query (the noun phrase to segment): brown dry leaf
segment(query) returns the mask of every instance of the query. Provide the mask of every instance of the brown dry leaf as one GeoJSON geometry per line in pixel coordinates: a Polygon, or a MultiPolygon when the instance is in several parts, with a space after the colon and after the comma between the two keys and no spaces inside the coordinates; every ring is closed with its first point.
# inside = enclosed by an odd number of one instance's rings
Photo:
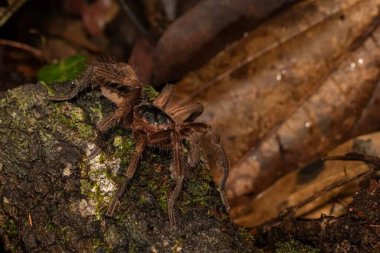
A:
{"type": "Polygon", "coordinates": [[[116,0],[97,0],[89,4],[84,0],[66,0],[64,3],[65,8],[68,12],[82,16],[82,20],[85,30],[90,34],[94,36],[102,36],[104,31],[105,26],[113,20],[116,16],[119,10],[119,7],[116,0]]]}
{"type": "Polygon", "coordinates": [[[128,61],[128,62],[134,69],[135,70],[138,77],[141,82],[146,84],[151,83],[152,65],[152,61],[153,47],[151,42],[145,37],[139,36],[141,37],[137,37],[137,38],[128,61]]]}
{"type": "Polygon", "coordinates": [[[83,11],[82,16],[83,24],[86,29],[90,34],[95,36],[99,36],[103,35],[104,27],[105,29],[106,24],[110,23],[116,16],[119,10],[118,5],[115,0],[98,0],[90,5],[86,6],[83,11]]]}
{"type": "MultiPolygon", "coordinates": [[[[208,43],[220,32],[229,25],[243,18],[249,18],[262,19],[268,16],[286,3],[293,2],[296,0],[226,0],[222,1],[218,0],[203,0],[175,21],[165,32],[160,39],[156,48],[154,72],[155,78],[159,82],[174,78],[178,78],[182,69],[179,65],[185,65],[190,59],[192,55],[208,43]]],[[[194,60],[199,62],[199,59],[194,60]]]]}
{"type": "Polygon", "coordinates": [[[380,49],[378,48],[380,29],[373,31],[379,19],[380,0],[329,0],[301,2],[257,29],[218,55],[208,64],[198,71],[194,72],[177,84],[177,91],[185,102],[195,100],[202,102],[206,107],[201,119],[212,124],[220,134],[222,141],[232,165],[227,187],[230,200],[249,203],[256,194],[269,186],[281,176],[312,161],[349,137],[374,91],[380,74],[380,49]]]}
{"type": "Polygon", "coordinates": [[[44,56],[49,62],[55,59],[62,59],[77,53],[83,54],[91,58],[96,59],[95,56],[104,50],[108,41],[104,40],[105,41],[98,40],[96,43],[90,40],[86,34],[81,21],[76,19],[65,19],[58,17],[57,18],[51,19],[48,26],[44,30],[45,35],[44,56]]]}
{"type": "MultiPolygon", "coordinates": [[[[369,178],[359,178],[348,184],[336,188],[330,191],[319,194],[322,190],[331,185],[340,181],[353,179],[359,175],[364,173],[370,170],[369,165],[363,162],[351,161],[321,161],[312,164],[306,167],[292,172],[282,177],[269,187],[258,195],[248,204],[244,205],[240,208],[235,208],[231,215],[235,222],[240,225],[250,227],[255,227],[276,217],[288,208],[295,206],[299,203],[311,197],[316,194],[320,196],[296,211],[296,216],[301,216],[309,218],[319,218],[322,213],[328,215],[340,215],[345,209],[336,210],[332,210],[332,204],[324,205],[331,200],[344,199],[344,202],[348,204],[352,199],[351,195],[360,189],[359,185],[369,178]]],[[[327,154],[327,156],[333,156],[342,155],[352,152],[358,152],[367,155],[380,156],[380,132],[370,134],[361,136],[350,140],[339,146],[327,154]]]]}

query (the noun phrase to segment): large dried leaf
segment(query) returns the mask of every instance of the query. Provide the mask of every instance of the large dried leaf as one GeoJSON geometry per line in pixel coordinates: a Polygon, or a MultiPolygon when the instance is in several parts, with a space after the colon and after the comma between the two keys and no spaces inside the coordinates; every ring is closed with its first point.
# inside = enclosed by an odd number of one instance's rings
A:
{"type": "Polygon", "coordinates": [[[201,119],[212,124],[220,134],[232,167],[227,187],[229,198],[239,202],[249,201],[254,195],[263,190],[284,174],[313,160],[331,148],[349,137],[375,89],[380,72],[380,50],[377,46],[380,30],[373,31],[379,19],[380,0],[322,0],[320,1],[303,1],[246,36],[216,57],[207,65],[178,83],[179,95],[186,101],[197,100],[205,104],[205,112],[201,119]]]}
{"type": "MultiPolygon", "coordinates": [[[[188,62],[200,62],[200,56],[196,59],[191,58],[197,52],[214,38],[220,32],[225,28],[240,19],[244,19],[250,18],[258,20],[265,18],[286,3],[293,2],[296,0],[226,0],[222,1],[218,0],[204,0],[199,3],[193,8],[176,20],[165,32],[159,40],[156,50],[154,72],[157,81],[164,81],[174,78],[178,78],[186,64],[196,65],[188,62]]],[[[203,59],[207,53],[203,51],[203,59]]]]}
{"type": "MultiPolygon", "coordinates": [[[[312,201],[298,210],[295,215],[300,216],[312,214],[319,217],[323,211],[325,215],[331,215],[332,207],[328,210],[318,208],[331,199],[344,198],[349,201],[349,196],[360,189],[359,184],[368,179],[366,178],[354,178],[370,170],[369,166],[363,162],[351,161],[321,161],[312,164],[306,167],[292,172],[286,175],[281,178],[251,201],[234,210],[235,212],[230,214],[234,221],[240,225],[251,227],[255,227],[276,217],[287,209],[293,207],[302,202],[314,196],[319,196],[312,201]],[[353,180],[352,182],[335,188],[330,191],[322,191],[333,184],[353,180]],[[316,208],[319,212],[312,212],[316,208]]],[[[380,132],[361,136],[348,141],[328,153],[328,156],[342,155],[352,152],[359,152],[366,155],[380,156],[380,132]]],[[[339,214],[335,211],[334,215],[339,214]]]]}

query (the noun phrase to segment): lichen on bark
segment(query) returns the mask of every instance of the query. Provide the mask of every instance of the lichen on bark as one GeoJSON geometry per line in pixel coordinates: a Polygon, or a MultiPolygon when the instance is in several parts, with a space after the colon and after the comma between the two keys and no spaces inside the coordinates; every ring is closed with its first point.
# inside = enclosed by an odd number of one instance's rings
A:
{"type": "MultiPolygon", "coordinates": [[[[122,176],[134,148],[133,138],[127,129],[115,128],[104,136],[104,147],[92,160],[87,157],[96,146],[96,124],[108,111],[112,110],[112,105],[96,91],[84,92],[71,101],[61,102],[52,102],[47,99],[47,88],[39,84],[29,84],[6,92],[0,99],[0,235],[6,249],[12,252],[31,252],[35,251],[54,252],[217,252],[254,252],[252,237],[242,235],[241,230],[231,224],[207,169],[207,163],[203,162],[195,169],[186,169],[186,177],[183,190],[176,204],[176,213],[179,224],[177,230],[170,227],[167,212],[167,199],[174,185],[169,173],[170,154],[154,150],[144,151],[143,159],[126,193],[116,211],[114,218],[107,218],[104,214],[111,197],[122,180],[122,176]]],[[[56,85],[52,89],[60,93],[71,88],[66,85],[56,85]]]]}

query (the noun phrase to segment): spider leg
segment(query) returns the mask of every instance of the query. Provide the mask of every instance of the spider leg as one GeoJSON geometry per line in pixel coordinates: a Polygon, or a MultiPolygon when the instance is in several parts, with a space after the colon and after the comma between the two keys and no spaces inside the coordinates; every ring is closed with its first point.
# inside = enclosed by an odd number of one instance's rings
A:
{"type": "Polygon", "coordinates": [[[86,71],[84,71],[78,79],[79,80],[71,81],[75,84],[75,88],[68,93],[64,95],[57,95],[49,96],[48,99],[54,101],[62,101],[69,100],[73,98],[80,92],[89,87],[93,82],[92,83],[93,79],[92,77],[93,73],[93,66],[89,66],[86,71]]]}
{"type": "Polygon", "coordinates": [[[173,130],[165,130],[147,136],[149,144],[158,144],[167,140],[170,139],[171,133],[172,135],[173,130]]]}
{"type": "Polygon", "coordinates": [[[116,111],[109,114],[109,115],[100,121],[97,125],[97,129],[100,133],[104,133],[108,131],[111,128],[117,125],[120,121],[119,113],[117,113],[116,111]]]}
{"type": "Polygon", "coordinates": [[[186,139],[188,140],[189,144],[189,148],[188,163],[190,166],[191,167],[195,167],[198,163],[200,159],[200,138],[199,134],[195,132],[191,132],[190,137],[189,135],[186,139]]]}
{"type": "Polygon", "coordinates": [[[48,99],[52,101],[62,101],[69,100],[75,97],[79,92],[87,87],[87,85],[86,84],[82,84],[77,81],[72,81],[75,85],[74,89],[73,89],[68,93],[64,95],[54,95],[48,96],[48,99]]]}
{"type": "Polygon", "coordinates": [[[139,80],[135,72],[131,66],[125,63],[97,63],[94,67],[94,72],[95,78],[103,83],[117,83],[124,86],[128,86],[134,89],[138,89],[142,87],[142,83],[139,80]]]}
{"type": "Polygon", "coordinates": [[[105,133],[107,131],[112,127],[116,126],[118,124],[123,120],[125,124],[122,124],[127,128],[131,120],[128,116],[130,116],[130,112],[132,111],[132,107],[135,102],[138,98],[140,94],[140,90],[138,89],[132,91],[125,97],[123,97],[105,87],[101,87],[102,94],[111,101],[117,105],[117,109],[112,113],[98,123],[97,128],[101,133],[105,133]]]}
{"type": "Polygon", "coordinates": [[[172,108],[171,107],[168,111],[177,122],[191,122],[195,120],[198,116],[202,114],[203,110],[203,105],[199,103],[194,103],[183,106],[172,108]]]}
{"type": "Polygon", "coordinates": [[[181,162],[182,160],[182,150],[181,141],[177,132],[173,132],[172,134],[173,150],[173,156],[171,166],[173,179],[176,181],[176,185],[169,198],[168,203],[168,208],[169,220],[172,227],[176,227],[176,221],[174,209],[174,205],[176,200],[177,199],[182,188],[183,181],[184,177],[184,174],[181,162]]]}
{"type": "Polygon", "coordinates": [[[227,200],[225,194],[225,187],[227,179],[229,172],[229,163],[224,150],[220,142],[219,136],[218,136],[213,128],[209,125],[205,123],[189,123],[182,126],[181,133],[185,134],[192,129],[209,137],[212,144],[212,147],[207,152],[214,151],[216,152],[216,163],[218,168],[222,170],[223,174],[222,178],[221,178],[218,186],[218,190],[220,193],[220,197],[228,212],[230,208],[227,200]]]}
{"type": "Polygon", "coordinates": [[[172,95],[174,90],[174,86],[170,84],[164,87],[162,91],[159,95],[153,102],[154,105],[161,108],[165,108],[165,107],[168,103],[172,95]]]}
{"type": "Polygon", "coordinates": [[[123,195],[130,181],[135,173],[136,170],[140,160],[142,153],[144,150],[147,143],[147,140],[145,136],[140,134],[137,138],[137,141],[134,153],[129,164],[127,169],[124,175],[126,177],[125,178],[122,185],[117,191],[112,200],[107,211],[106,215],[110,217],[112,217],[119,200],[123,195]]]}

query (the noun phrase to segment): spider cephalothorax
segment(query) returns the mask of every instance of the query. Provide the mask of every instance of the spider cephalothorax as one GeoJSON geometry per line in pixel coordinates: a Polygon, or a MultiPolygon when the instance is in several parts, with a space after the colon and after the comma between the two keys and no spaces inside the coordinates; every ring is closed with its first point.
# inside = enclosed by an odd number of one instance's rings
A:
{"type": "MultiPolygon", "coordinates": [[[[155,147],[172,151],[171,172],[176,185],[169,198],[168,205],[169,218],[171,225],[175,226],[174,204],[181,191],[184,178],[184,170],[183,166],[184,156],[184,140],[188,143],[189,148],[188,155],[188,164],[193,167],[198,164],[200,157],[200,137],[206,137],[217,156],[216,164],[223,172],[218,188],[222,202],[229,209],[228,203],[225,197],[224,190],[229,170],[229,164],[222,146],[216,133],[210,125],[203,123],[195,123],[194,120],[203,112],[203,106],[197,103],[181,106],[167,106],[173,92],[173,86],[168,84],[153,102],[139,100],[141,93],[141,85],[130,66],[121,63],[112,65],[100,64],[89,68],[88,72],[97,73],[89,78],[79,79],[78,87],[69,96],[52,98],[56,100],[70,99],[89,84],[81,84],[82,81],[93,82],[101,87],[102,94],[117,105],[117,110],[107,118],[112,120],[103,120],[97,127],[103,132],[115,124],[122,121],[122,126],[132,130],[136,143],[135,150],[124,176],[125,180],[116,193],[107,211],[107,216],[112,216],[119,201],[125,191],[137,168],[143,152],[146,147],[155,147]],[[108,73],[120,73],[122,70],[127,72],[121,73],[119,77],[108,75],[108,73]],[[124,69],[112,70],[120,66],[124,69]],[[107,75],[101,76],[102,72],[107,75]]],[[[85,72],[85,76],[89,74],[85,72]]]]}

